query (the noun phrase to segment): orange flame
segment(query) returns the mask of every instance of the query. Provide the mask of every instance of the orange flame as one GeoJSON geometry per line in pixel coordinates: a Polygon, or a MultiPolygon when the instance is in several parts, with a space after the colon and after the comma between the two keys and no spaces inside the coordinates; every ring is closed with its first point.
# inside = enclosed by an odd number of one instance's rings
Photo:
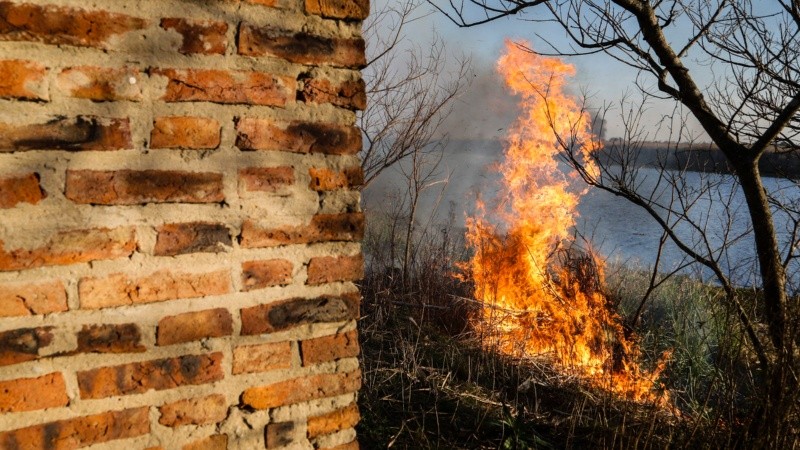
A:
{"type": "Polygon", "coordinates": [[[555,58],[540,57],[507,40],[505,54],[499,59],[497,68],[513,92],[519,96],[522,113],[510,131],[504,161],[500,166],[505,197],[497,212],[507,230],[501,235],[483,213],[467,220],[467,240],[476,252],[467,268],[475,284],[475,296],[485,304],[478,327],[500,351],[514,356],[549,355],[564,368],[595,385],[636,401],[666,401],[664,396],[658,396],[652,389],[660,370],[648,374],[639,368],[637,349],[624,332],[620,318],[601,290],[603,285],[603,268],[601,263],[584,254],[566,251],[577,215],[576,208],[581,194],[558,166],[558,155],[563,146],[572,146],[584,161],[590,173],[596,170],[589,157],[591,136],[589,116],[564,90],[567,77],[574,75],[574,67],[555,58]]]}

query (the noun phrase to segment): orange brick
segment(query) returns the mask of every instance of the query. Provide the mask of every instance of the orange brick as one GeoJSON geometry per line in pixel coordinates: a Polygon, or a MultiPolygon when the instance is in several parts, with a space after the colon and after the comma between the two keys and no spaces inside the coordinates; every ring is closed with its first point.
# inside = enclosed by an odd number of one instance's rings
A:
{"type": "Polygon", "coordinates": [[[165,426],[174,427],[191,424],[196,425],[200,425],[212,423],[218,423],[227,417],[228,405],[225,397],[221,394],[215,394],[206,397],[181,400],[161,406],[159,409],[161,415],[159,421],[160,424],[165,426]]]}
{"type": "Polygon", "coordinates": [[[160,75],[166,77],[168,81],[165,93],[162,97],[164,101],[175,102],[204,101],[227,104],[244,104],[274,106],[283,106],[289,101],[295,99],[295,89],[296,81],[289,77],[260,72],[188,69],[153,69],[150,74],[160,75]]]}
{"type": "Polygon", "coordinates": [[[152,390],[164,390],[189,385],[198,385],[220,380],[224,377],[222,369],[222,353],[213,353],[209,355],[190,355],[172,358],[119,365],[83,371],[77,373],[81,399],[94,399],[142,393],[152,390]]]}
{"type": "Polygon", "coordinates": [[[180,34],[182,39],[182,43],[179,52],[183,54],[225,54],[227,43],[226,35],[228,28],[228,24],[224,22],[207,20],[190,20],[183,18],[163,18],[160,24],[161,28],[174,31],[180,34]]]}
{"type": "Polygon", "coordinates": [[[307,284],[314,285],[334,282],[349,281],[356,281],[363,278],[363,270],[364,264],[363,255],[359,254],[354,256],[340,256],[336,257],[330,256],[310,258],[307,271],[308,273],[307,284]]]}
{"type": "Polygon", "coordinates": [[[82,309],[94,309],[126,305],[149,303],[177,299],[202,297],[229,293],[232,289],[228,270],[204,273],[174,273],[169,270],[162,270],[142,277],[132,278],[124,274],[116,274],[102,278],[82,278],[79,283],[79,296],[82,309]]]}
{"type": "Polygon", "coordinates": [[[21,316],[44,314],[68,310],[65,287],[61,281],[55,280],[44,282],[18,283],[6,283],[0,284],[0,317],[21,316]]]}
{"type": "Polygon", "coordinates": [[[66,265],[98,260],[126,257],[132,254],[136,247],[134,229],[124,227],[112,229],[102,228],[84,230],[76,230],[57,233],[42,247],[31,249],[23,249],[5,250],[0,240],[0,271],[19,270],[52,265],[66,265]]]}
{"type": "Polygon", "coordinates": [[[251,167],[239,170],[239,181],[240,189],[247,192],[252,192],[256,191],[274,193],[284,191],[295,182],[294,168],[290,166],[282,166],[280,167],[251,167]]]}
{"type": "Polygon", "coordinates": [[[323,37],[304,32],[291,31],[272,26],[260,27],[242,22],[239,29],[238,50],[239,55],[258,57],[268,56],[281,58],[294,63],[309,65],[327,65],[350,68],[361,68],[366,64],[365,53],[365,41],[360,38],[335,38],[323,37]]]}
{"type": "Polygon", "coordinates": [[[36,425],[16,430],[0,433],[0,442],[8,449],[45,450],[70,450],[119,439],[129,438],[146,434],[150,432],[149,407],[142,407],[118,411],[110,411],[94,415],[36,425]]]}
{"type": "Polygon", "coordinates": [[[346,429],[355,427],[359,421],[360,417],[358,406],[354,403],[346,407],[323,415],[308,418],[307,429],[308,438],[312,439],[319,436],[336,432],[346,429]]]}
{"type": "Polygon", "coordinates": [[[248,291],[274,286],[286,285],[292,283],[293,273],[293,264],[289,261],[282,259],[270,259],[272,260],[251,261],[242,263],[242,274],[243,290],[248,291]]]}
{"type": "Polygon", "coordinates": [[[305,366],[331,361],[343,358],[354,357],[358,355],[360,351],[357,333],[355,330],[350,332],[301,341],[301,352],[303,364],[305,366]]]}
{"type": "Polygon", "coordinates": [[[0,152],[39,149],[45,150],[92,151],[101,151],[125,149],[133,148],[129,118],[103,118],[91,116],[79,116],[72,118],[57,117],[45,123],[41,123],[24,125],[0,123],[0,152]]]}
{"type": "Polygon", "coordinates": [[[360,166],[353,166],[340,171],[333,170],[326,168],[310,168],[309,173],[311,180],[309,188],[315,191],[330,191],[342,189],[349,189],[361,186],[364,182],[363,171],[360,166]]]}
{"type": "Polygon", "coordinates": [[[279,369],[287,369],[291,367],[292,361],[291,346],[290,342],[278,342],[274,343],[270,343],[251,345],[239,346],[234,349],[233,358],[233,374],[264,372],[279,369]]]}
{"type": "Polygon", "coordinates": [[[157,228],[157,238],[154,250],[154,254],[158,256],[171,256],[190,253],[203,252],[221,252],[232,246],[232,238],[230,232],[226,226],[218,223],[198,222],[191,222],[187,223],[177,223],[163,225],[157,228]]]}
{"type": "Polygon", "coordinates": [[[227,336],[232,334],[232,317],[228,310],[221,308],[187,313],[165,317],[158,322],[157,345],[161,346],[193,341],[205,338],[227,336]]]}
{"type": "Polygon", "coordinates": [[[36,204],[47,196],[39,183],[39,175],[36,173],[29,173],[25,175],[6,177],[0,178],[0,208],[11,208],[20,203],[36,204]]]}
{"type": "Polygon", "coordinates": [[[362,137],[360,131],[357,127],[332,124],[296,121],[284,124],[279,124],[267,119],[241,118],[236,123],[237,136],[236,145],[243,150],[285,151],[284,152],[321,154],[348,155],[356,154],[361,148],[362,137]]]}
{"type": "Polygon", "coordinates": [[[194,117],[160,117],[155,119],[154,127],[151,133],[150,148],[157,148],[213,149],[219,147],[221,129],[218,121],[210,118],[194,117]]]}
{"type": "Polygon", "coordinates": [[[217,203],[224,200],[222,173],[150,170],[136,171],[129,170],[109,171],[81,170],[67,170],[65,196],[71,201],[82,204],[117,205],[132,205],[148,203],[217,203]]]}
{"type": "Polygon", "coordinates": [[[348,80],[337,82],[322,78],[308,78],[304,80],[303,89],[298,92],[298,100],[308,103],[321,104],[329,103],[333,105],[351,110],[365,110],[367,101],[366,94],[366,86],[363,80],[348,80]]]}
{"type": "Polygon", "coordinates": [[[34,360],[39,358],[39,350],[50,345],[53,340],[52,327],[39,327],[37,328],[25,328],[0,332],[0,366],[9,365],[34,360]]]}
{"type": "Polygon", "coordinates": [[[357,391],[361,385],[361,372],[358,370],[342,374],[322,374],[288,380],[265,386],[247,388],[241,397],[244,405],[257,409],[265,409],[323,398],[336,396],[357,391]]]}
{"type": "Polygon", "coordinates": [[[65,69],[60,72],[56,80],[56,87],[67,96],[98,101],[112,101],[121,100],[138,101],[142,100],[141,75],[139,69],[128,67],[112,68],[106,67],[78,66],[65,69]]]}
{"type": "Polygon", "coordinates": [[[270,247],[283,245],[338,241],[359,241],[363,238],[364,230],[364,213],[342,213],[338,214],[321,214],[314,216],[309,224],[297,226],[288,226],[263,228],[251,220],[246,220],[243,224],[241,246],[245,248],[251,248],[270,247]]]}
{"type": "Polygon", "coordinates": [[[356,20],[363,20],[369,15],[369,0],[305,0],[305,9],[308,14],[313,14],[322,16],[327,18],[356,20]]]}
{"type": "Polygon", "coordinates": [[[61,373],[52,373],[36,378],[17,379],[0,382],[0,413],[28,411],[65,406],[69,403],[64,379],[61,373]]]}
{"type": "Polygon", "coordinates": [[[78,346],[76,352],[81,353],[139,353],[147,350],[141,343],[141,330],[137,324],[129,323],[127,324],[84,325],[81,331],[77,334],[78,346]]]}
{"type": "Polygon", "coordinates": [[[228,435],[213,435],[199,440],[198,440],[183,446],[182,450],[227,450],[228,435]]]}
{"type": "Polygon", "coordinates": [[[4,60],[0,62],[0,98],[9,98],[23,100],[48,100],[49,98],[45,76],[47,72],[46,68],[42,65],[32,61],[16,60],[4,60]]]}
{"type": "Polygon", "coordinates": [[[341,322],[358,318],[360,295],[356,293],[337,296],[325,296],[312,299],[294,299],[270,303],[242,309],[241,314],[242,325],[241,334],[250,335],[275,332],[306,324],[315,323],[341,322]]]}
{"type": "Polygon", "coordinates": [[[19,3],[4,1],[0,3],[0,41],[27,41],[58,45],[68,45],[111,49],[115,38],[129,32],[145,28],[148,24],[145,20],[121,14],[50,5],[42,6],[29,3],[19,3]]]}

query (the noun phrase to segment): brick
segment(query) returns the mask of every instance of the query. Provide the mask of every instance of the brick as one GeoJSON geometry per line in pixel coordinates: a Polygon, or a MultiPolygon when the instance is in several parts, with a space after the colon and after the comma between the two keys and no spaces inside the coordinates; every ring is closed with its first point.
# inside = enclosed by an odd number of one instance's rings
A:
{"type": "Polygon", "coordinates": [[[166,77],[168,81],[162,100],[169,102],[180,102],[203,101],[226,104],[245,104],[271,106],[283,106],[289,101],[295,99],[295,89],[296,81],[290,77],[274,75],[269,73],[259,72],[189,69],[180,70],[175,69],[154,69],[149,73],[166,77]]]}
{"type": "Polygon", "coordinates": [[[116,38],[127,33],[145,28],[148,24],[145,20],[127,15],[51,5],[39,5],[2,1],[0,5],[0,41],[20,41],[39,42],[55,45],[67,45],[100,48],[114,50],[113,44],[116,38]]]}
{"type": "Polygon", "coordinates": [[[244,405],[257,409],[265,409],[323,398],[336,396],[357,391],[361,385],[361,373],[358,369],[349,373],[337,374],[322,374],[288,380],[269,385],[249,388],[243,392],[242,401],[244,405]]]}
{"type": "Polygon", "coordinates": [[[330,80],[321,78],[309,78],[304,80],[303,88],[298,93],[298,100],[308,103],[321,104],[329,104],[351,110],[364,110],[366,107],[366,87],[364,81],[360,79],[356,80],[347,80],[339,82],[334,82],[330,80]]]}
{"type": "Polygon", "coordinates": [[[4,60],[0,62],[0,98],[7,98],[21,100],[47,101],[49,98],[46,79],[47,69],[42,65],[33,61],[17,60],[4,60]]]}
{"type": "Polygon", "coordinates": [[[309,188],[315,191],[330,191],[344,189],[350,189],[360,187],[364,181],[363,170],[359,165],[353,167],[349,167],[341,171],[333,170],[326,168],[319,168],[313,167],[309,169],[309,174],[311,178],[309,188]]]}
{"type": "Polygon", "coordinates": [[[65,406],[69,403],[64,379],[61,373],[53,373],[35,378],[16,379],[0,382],[0,413],[30,411],[65,406]]]}
{"type": "Polygon", "coordinates": [[[275,0],[242,0],[246,3],[264,6],[273,7],[277,7],[279,1],[275,0]]]}
{"type": "Polygon", "coordinates": [[[291,369],[292,361],[291,343],[287,342],[281,342],[260,344],[239,346],[234,349],[233,356],[233,374],[238,374],[260,372],[265,372],[280,369],[291,369]]]}
{"type": "Polygon", "coordinates": [[[305,0],[305,7],[306,13],[317,15],[327,18],[351,20],[361,20],[366,19],[369,13],[369,0],[305,0]]]}
{"type": "Polygon", "coordinates": [[[125,274],[114,274],[107,277],[97,278],[82,278],[79,282],[79,293],[81,309],[93,309],[158,302],[177,299],[195,298],[225,294],[232,291],[230,276],[227,270],[202,273],[178,273],[167,270],[162,270],[147,275],[134,278],[125,274]]]}
{"type": "Polygon", "coordinates": [[[136,248],[135,233],[133,227],[122,227],[113,229],[101,228],[82,230],[75,230],[56,233],[47,243],[40,247],[29,249],[4,250],[2,241],[0,241],[0,271],[22,270],[45,266],[74,264],[98,260],[112,259],[130,256],[136,248]]]}
{"type": "Polygon", "coordinates": [[[47,196],[39,183],[39,175],[36,173],[29,173],[25,175],[13,176],[0,178],[0,208],[4,209],[13,207],[20,203],[36,204],[47,196]]]}
{"type": "Polygon", "coordinates": [[[315,323],[341,322],[358,318],[360,297],[357,293],[338,296],[324,296],[312,299],[293,299],[241,309],[242,335],[253,335],[285,330],[296,326],[315,323]]]}
{"type": "Polygon", "coordinates": [[[359,254],[354,256],[328,256],[311,258],[308,265],[307,274],[308,272],[307,284],[312,285],[335,282],[350,281],[356,281],[363,278],[364,264],[363,255],[359,254]]]}
{"type": "Polygon", "coordinates": [[[155,119],[150,141],[150,148],[174,148],[197,149],[214,149],[220,146],[221,130],[219,121],[210,118],[194,117],[160,117],[155,119]]]}
{"type": "Polygon", "coordinates": [[[228,435],[220,434],[218,435],[214,435],[198,440],[183,446],[182,450],[227,450],[228,435]]]}
{"type": "Polygon", "coordinates": [[[34,360],[39,358],[39,350],[49,346],[53,341],[52,327],[40,327],[38,328],[25,328],[0,332],[0,366],[4,366],[34,360]]]}
{"type": "Polygon", "coordinates": [[[138,69],[130,67],[121,67],[117,68],[86,66],[79,66],[65,69],[59,73],[55,85],[65,95],[76,98],[89,99],[95,101],[116,101],[120,100],[137,101],[142,101],[141,74],[138,69]]]}
{"type": "Polygon", "coordinates": [[[251,261],[242,263],[242,274],[243,290],[248,291],[274,286],[279,286],[291,284],[293,276],[293,264],[289,261],[282,259],[272,259],[270,260],[251,261]]]}
{"type": "Polygon", "coordinates": [[[222,369],[222,353],[213,353],[209,355],[192,355],[112,366],[78,372],[77,376],[81,399],[95,399],[142,393],[152,390],[160,390],[171,389],[182,386],[203,384],[221,380],[224,376],[222,369]]]}
{"type": "Polygon", "coordinates": [[[293,185],[295,181],[294,168],[290,166],[282,166],[278,167],[250,167],[238,170],[240,189],[249,192],[261,192],[276,193],[285,192],[287,188],[293,185]]]}
{"type": "Polygon", "coordinates": [[[242,248],[256,248],[295,244],[306,244],[319,242],[342,241],[360,241],[364,234],[364,213],[341,213],[339,214],[319,214],[314,216],[308,224],[297,226],[263,227],[251,220],[246,220],[242,227],[241,244],[242,248]]]}
{"type": "Polygon", "coordinates": [[[129,118],[103,118],[91,116],[79,116],[72,118],[57,117],[45,123],[21,125],[4,123],[0,123],[0,152],[28,150],[105,151],[133,148],[129,118]]]}
{"type": "Polygon", "coordinates": [[[156,170],[147,170],[137,171],[129,170],[107,171],[85,170],[67,170],[65,196],[71,201],[81,204],[112,205],[133,205],[151,203],[218,203],[224,200],[222,177],[221,173],[156,170]]]}
{"type": "Polygon", "coordinates": [[[354,330],[350,332],[301,341],[301,352],[303,365],[306,366],[337,360],[343,358],[356,357],[360,351],[357,332],[354,330]]]}
{"type": "Polygon", "coordinates": [[[278,151],[297,153],[303,153],[341,155],[352,155],[361,150],[362,139],[360,130],[356,127],[332,124],[296,121],[285,124],[279,124],[267,119],[242,118],[237,121],[236,127],[237,133],[236,146],[243,150],[255,150],[278,151]]]}
{"type": "Polygon", "coordinates": [[[225,22],[206,20],[192,20],[181,18],[163,18],[160,23],[161,28],[179,33],[182,39],[182,44],[178,51],[183,54],[225,54],[227,46],[227,40],[226,35],[229,25],[225,22]]]}
{"type": "Polygon", "coordinates": [[[149,407],[142,407],[118,411],[111,411],[93,415],[54,422],[39,424],[25,428],[0,433],[0,448],[12,450],[18,449],[43,450],[70,450],[119,439],[130,438],[150,433],[149,407]]]}
{"type": "Polygon", "coordinates": [[[308,418],[307,425],[307,433],[309,440],[322,435],[329,434],[346,429],[355,427],[359,421],[360,417],[358,406],[354,403],[346,407],[326,414],[308,418]]]}
{"type": "Polygon", "coordinates": [[[81,331],[77,335],[78,346],[76,352],[83,353],[140,353],[146,351],[145,346],[141,344],[141,331],[138,325],[133,323],[128,323],[124,324],[84,325],[81,331]]]}
{"type": "Polygon", "coordinates": [[[216,394],[205,397],[181,400],[164,405],[159,408],[160,415],[159,422],[162,425],[172,427],[187,425],[201,425],[220,422],[226,418],[228,409],[227,401],[224,395],[220,394],[216,394]]]}
{"type": "Polygon", "coordinates": [[[23,316],[45,314],[64,311],[68,310],[66,293],[64,285],[60,280],[53,281],[22,283],[6,283],[0,284],[0,317],[23,316]]]}
{"type": "Polygon", "coordinates": [[[207,252],[223,252],[232,246],[232,238],[229,230],[224,224],[203,222],[189,222],[183,223],[166,224],[157,228],[157,237],[154,252],[155,256],[172,256],[190,253],[207,252]]]}
{"type": "Polygon", "coordinates": [[[265,56],[278,57],[293,63],[309,65],[329,65],[337,67],[356,68],[361,68],[366,65],[364,40],[360,38],[351,39],[323,37],[304,32],[300,32],[282,29],[273,26],[259,27],[250,24],[244,23],[239,27],[238,46],[239,55],[258,57],[265,56]]]}
{"type": "Polygon", "coordinates": [[[272,449],[287,446],[293,443],[296,426],[294,422],[278,422],[268,424],[265,428],[265,433],[266,449],[272,449]]]}
{"type": "Polygon", "coordinates": [[[232,317],[228,310],[221,308],[187,313],[165,317],[159,321],[157,335],[157,345],[162,346],[199,340],[205,338],[227,336],[232,334],[232,317]]]}
{"type": "Polygon", "coordinates": [[[316,447],[320,450],[359,450],[359,446],[358,441],[351,441],[351,442],[343,444],[332,446],[334,447],[316,447]]]}

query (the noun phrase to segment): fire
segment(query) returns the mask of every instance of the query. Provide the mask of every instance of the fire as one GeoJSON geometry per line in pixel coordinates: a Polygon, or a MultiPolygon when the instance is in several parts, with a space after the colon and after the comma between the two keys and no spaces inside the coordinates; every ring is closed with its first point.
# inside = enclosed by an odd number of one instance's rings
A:
{"type": "Polygon", "coordinates": [[[475,283],[475,296],[485,304],[478,327],[501,352],[516,356],[548,355],[568,371],[595,385],[636,401],[667,401],[652,390],[659,371],[645,373],[637,363],[637,348],[624,332],[620,318],[603,293],[603,265],[585,253],[571,251],[571,232],[577,217],[576,208],[582,193],[558,166],[558,154],[566,146],[572,146],[591,172],[597,170],[590,163],[591,134],[589,117],[576,101],[564,92],[566,80],[575,73],[574,67],[558,59],[538,56],[506,41],[506,53],[498,60],[497,69],[513,92],[519,96],[522,113],[510,131],[504,161],[500,166],[505,195],[496,212],[506,230],[502,233],[481,213],[467,221],[467,240],[473,248],[474,256],[466,268],[475,283]]]}

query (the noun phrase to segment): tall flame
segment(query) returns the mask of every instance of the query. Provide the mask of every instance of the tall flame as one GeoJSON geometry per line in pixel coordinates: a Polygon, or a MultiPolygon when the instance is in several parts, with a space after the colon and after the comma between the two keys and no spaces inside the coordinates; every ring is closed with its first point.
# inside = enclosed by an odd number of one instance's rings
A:
{"type": "Polygon", "coordinates": [[[478,326],[502,352],[517,356],[549,355],[564,368],[595,385],[637,401],[657,400],[652,388],[659,371],[647,374],[638,367],[636,348],[624,333],[620,318],[601,290],[603,283],[603,265],[586,254],[569,252],[571,231],[577,218],[576,209],[581,193],[559,167],[558,155],[563,146],[572,146],[591,172],[595,171],[589,156],[591,135],[589,117],[576,101],[564,92],[566,79],[576,73],[574,67],[558,59],[538,56],[514,43],[506,41],[506,53],[498,60],[497,69],[513,92],[519,96],[522,113],[510,131],[504,161],[500,166],[505,196],[495,215],[502,220],[505,231],[501,233],[486,217],[485,208],[479,203],[479,216],[467,219],[467,240],[475,251],[467,269],[475,284],[475,296],[485,304],[478,326]]]}

